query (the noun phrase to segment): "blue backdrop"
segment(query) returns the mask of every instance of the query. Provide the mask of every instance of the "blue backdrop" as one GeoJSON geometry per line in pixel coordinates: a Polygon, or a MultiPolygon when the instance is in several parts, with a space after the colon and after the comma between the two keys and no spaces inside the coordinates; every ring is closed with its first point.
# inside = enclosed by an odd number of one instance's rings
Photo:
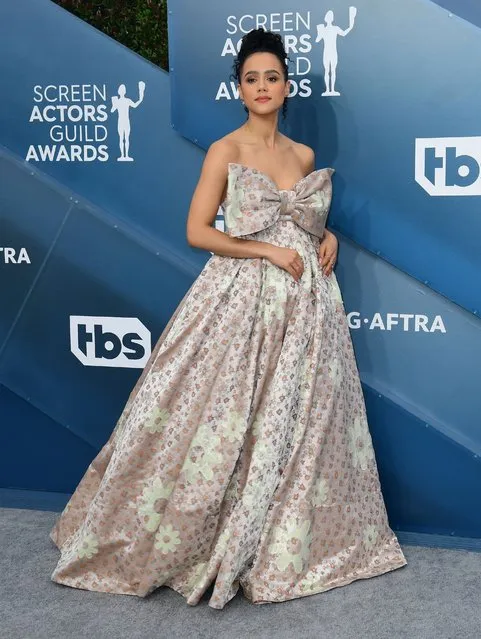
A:
{"type": "Polygon", "coordinates": [[[479,86],[476,82],[481,33],[469,11],[460,17],[427,0],[355,4],[338,1],[326,5],[300,0],[294,6],[283,0],[246,1],[240,10],[231,0],[202,6],[190,0],[177,0],[169,12],[171,74],[165,73],[46,0],[25,0],[20,7],[12,1],[0,5],[0,71],[3,93],[0,105],[0,284],[3,295],[0,315],[0,497],[5,505],[60,508],[113,428],[151,347],[210,254],[186,245],[185,220],[205,150],[212,141],[244,122],[244,114],[228,75],[241,34],[259,22],[280,31],[288,44],[293,92],[284,131],[316,148],[317,166],[334,166],[334,196],[328,223],[341,240],[337,276],[342,289],[363,384],[377,459],[391,523],[402,539],[420,542],[419,532],[432,534],[428,542],[481,547],[481,396],[479,392],[481,351],[480,216],[479,86]],[[326,95],[323,59],[338,57],[335,95],[326,95]],[[130,128],[129,160],[121,138],[130,128]],[[327,39],[315,42],[318,31],[327,39]]]}

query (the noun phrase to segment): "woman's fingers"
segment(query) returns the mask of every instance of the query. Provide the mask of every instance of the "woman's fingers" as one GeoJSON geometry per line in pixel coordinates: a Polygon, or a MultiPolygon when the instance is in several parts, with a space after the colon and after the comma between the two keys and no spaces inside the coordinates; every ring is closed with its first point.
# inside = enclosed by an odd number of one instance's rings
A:
{"type": "Polygon", "coordinates": [[[298,257],[300,258],[296,258],[292,261],[291,265],[295,279],[298,281],[302,275],[304,268],[302,258],[298,257]]]}
{"type": "Polygon", "coordinates": [[[327,265],[327,266],[324,271],[327,276],[329,276],[331,273],[335,264],[336,259],[335,256],[332,256],[327,265]]]}
{"type": "Polygon", "coordinates": [[[319,256],[319,262],[322,270],[324,274],[329,275],[332,270],[334,264],[336,259],[336,253],[331,251],[327,253],[323,257],[319,256]]]}
{"type": "Polygon", "coordinates": [[[319,261],[321,265],[322,266],[323,266],[328,262],[329,258],[326,247],[322,245],[321,245],[319,249],[319,261]]]}

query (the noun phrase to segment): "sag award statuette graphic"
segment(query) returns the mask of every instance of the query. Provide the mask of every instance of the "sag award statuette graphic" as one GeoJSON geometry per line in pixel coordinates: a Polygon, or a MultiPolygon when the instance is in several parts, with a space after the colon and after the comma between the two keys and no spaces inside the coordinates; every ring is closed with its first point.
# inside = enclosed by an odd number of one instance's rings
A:
{"type": "Polygon", "coordinates": [[[129,155],[130,123],[129,109],[138,107],[143,100],[145,89],[145,82],[139,81],[138,85],[139,91],[139,99],[134,103],[130,98],[126,97],[126,87],[122,83],[118,88],[118,95],[111,98],[112,102],[111,112],[117,112],[118,116],[118,127],[120,154],[116,161],[135,161],[129,155]]]}
{"type": "Polygon", "coordinates": [[[325,16],[325,23],[317,25],[317,36],[315,42],[324,41],[323,65],[324,67],[324,80],[326,89],[321,96],[340,96],[339,92],[335,90],[336,72],[338,59],[337,46],[337,36],[345,36],[351,31],[354,26],[354,20],[357,13],[356,7],[352,6],[349,9],[349,27],[344,30],[333,24],[334,15],[332,10],[328,10],[325,16]]]}

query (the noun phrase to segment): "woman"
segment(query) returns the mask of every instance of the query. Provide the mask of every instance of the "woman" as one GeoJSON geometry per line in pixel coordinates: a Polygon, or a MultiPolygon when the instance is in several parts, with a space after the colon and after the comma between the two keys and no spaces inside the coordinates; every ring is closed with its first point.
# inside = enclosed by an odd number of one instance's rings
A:
{"type": "Polygon", "coordinates": [[[163,332],[108,442],[94,459],[52,531],[51,538],[63,552],[51,580],[73,587],[144,597],[162,584],[176,590],[193,606],[213,584],[208,606],[221,610],[241,586],[246,597],[254,603],[278,602],[317,593],[390,571],[407,564],[398,542],[388,523],[353,350],[340,292],[332,269],[337,253],[337,240],[324,229],[331,199],[331,167],[314,170],[314,151],[278,133],[278,112],[285,109],[289,87],[284,46],[279,35],[259,29],[245,35],[234,69],[248,117],[245,124],[209,147],[187,220],[188,243],[214,253],[177,308],[163,332]],[[212,227],[220,201],[225,209],[226,234],[212,227]]]}

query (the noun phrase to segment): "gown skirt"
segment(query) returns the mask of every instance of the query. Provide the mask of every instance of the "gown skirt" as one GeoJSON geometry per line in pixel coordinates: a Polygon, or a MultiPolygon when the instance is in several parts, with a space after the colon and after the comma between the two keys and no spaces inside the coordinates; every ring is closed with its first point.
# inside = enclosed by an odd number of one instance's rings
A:
{"type": "Polygon", "coordinates": [[[196,605],[212,584],[209,606],[221,610],[241,586],[244,597],[256,604],[284,601],[318,593],[398,569],[407,563],[387,516],[360,381],[343,302],[335,274],[323,275],[317,253],[332,198],[331,167],[314,171],[287,190],[278,188],[269,176],[253,168],[231,162],[224,211],[227,234],[297,249],[304,261],[304,270],[300,281],[265,258],[236,258],[213,254],[180,303],[159,338],[109,438],[88,468],[49,535],[62,554],[51,576],[53,582],[76,588],[144,597],[162,585],[183,594],[188,605],[196,605]]]}

